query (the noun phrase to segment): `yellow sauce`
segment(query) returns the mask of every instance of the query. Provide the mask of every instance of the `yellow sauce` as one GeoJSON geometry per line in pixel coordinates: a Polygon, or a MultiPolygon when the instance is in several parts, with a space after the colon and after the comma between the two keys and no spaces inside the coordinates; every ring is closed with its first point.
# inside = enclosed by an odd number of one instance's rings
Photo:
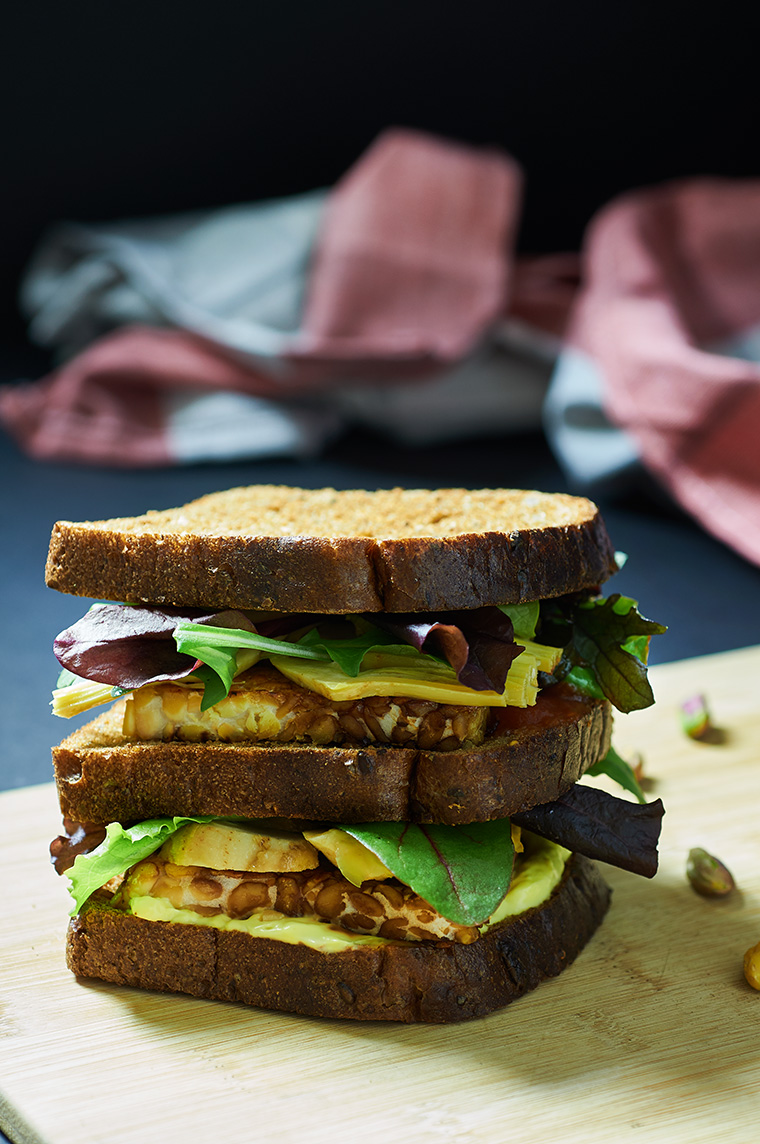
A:
{"type": "Polygon", "coordinates": [[[563,847],[535,836],[531,836],[530,847],[530,856],[522,865],[512,880],[508,893],[487,923],[480,927],[481,932],[485,932],[494,925],[508,917],[515,916],[539,905],[547,899],[561,880],[566,862],[572,852],[563,847]]]}
{"type": "Polygon", "coordinates": [[[133,897],[130,901],[130,912],[147,920],[209,926],[219,930],[244,932],[254,937],[268,938],[291,944],[302,944],[326,953],[343,951],[361,945],[384,945],[397,944],[386,939],[374,936],[350,934],[314,917],[290,917],[283,915],[273,918],[274,910],[257,910],[247,919],[234,919],[223,914],[204,917],[189,909],[175,909],[167,900],[146,895],[133,897]]]}

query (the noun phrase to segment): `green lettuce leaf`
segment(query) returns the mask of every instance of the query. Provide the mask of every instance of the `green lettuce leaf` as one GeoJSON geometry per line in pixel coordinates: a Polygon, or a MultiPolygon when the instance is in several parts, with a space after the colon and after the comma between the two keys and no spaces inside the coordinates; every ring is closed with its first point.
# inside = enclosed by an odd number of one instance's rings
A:
{"type": "Polygon", "coordinates": [[[465,925],[476,925],[486,921],[507,894],[511,878],[514,852],[509,819],[461,826],[421,825],[405,823],[375,823],[340,827],[366,846],[402,881],[451,921],[465,925]]]}
{"type": "Polygon", "coordinates": [[[106,829],[106,838],[97,848],[86,854],[78,854],[71,868],[66,873],[71,882],[70,891],[75,903],[72,915],[81,908],[93,893],[114,877],[124,873],[132,866],[155,851],[181,826],[190,822],[204,822],[214,821],[212,816],[178,817],[147,820],[125,829],[118,823],[110,823],[106,829]]]}
{"type": "Polygon", "coordinates": [[[605,775],[635,796],[640,803],[645,804],[647,800],[636,778],[632,767],[611,747],[605,757],[585,772],[592,776],[605,775]]]}

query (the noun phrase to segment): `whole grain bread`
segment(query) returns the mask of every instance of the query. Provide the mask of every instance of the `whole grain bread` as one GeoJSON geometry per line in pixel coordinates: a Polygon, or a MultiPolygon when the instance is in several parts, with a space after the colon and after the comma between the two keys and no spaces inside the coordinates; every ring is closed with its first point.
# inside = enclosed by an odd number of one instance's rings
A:
{"type": "Polygon", "coordinates": [[[568,718],[525,726],[486,740],[478,747],[444,752],[407,747],[357,746],[322,747],[298,744],[230,743],[137,742],[123,737],[121,703],[70,735],[52,753],[62,814],[76,821],[92,823],[131,822],[167,815],[230,815],[308,819],[341,822],[400,821],[457,824],[503,817],[555,799],[568,790],[609,748],[612,719],[609,703],[578,697],[568,718]]]}
{"type": "Polygon", "coordinates": [[[67,965],[76,975],[115,983],[322,1017],[443,1023],[483,1016],[505,1006],[549,977],[556,976],[574,960],[601,922],[609,904],[610,892],[593,863],[575,854],[568,861],[563,879],[547,902],[499,925],[471,945],[446,942],[397,942],[326,954],[310,948],[201,926],[148,921],[123,913],[94,898],[70,924],[67,943],[67,965]]]}
{"type": "Polygon", "coordinates": [[[597,507],[584,498],[517,490],[307,490],[276,486],[254,486],[211,494],[178,509],[149,512],[142,516],[84,523],[58,522],[53,529],[46,569],[48,586],[71,594],[126,602],[332,613],[424,611],[463,608],[552,597],[600,585],[615,569],[613,549],[597,507]]]}

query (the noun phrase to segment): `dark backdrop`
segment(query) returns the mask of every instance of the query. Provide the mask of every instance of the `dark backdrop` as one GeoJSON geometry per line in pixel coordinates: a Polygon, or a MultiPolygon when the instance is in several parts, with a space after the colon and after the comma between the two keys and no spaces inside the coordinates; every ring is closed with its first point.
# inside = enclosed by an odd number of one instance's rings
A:
{"type": "Polygon", "coordinates": [[[525,165],[527,184],[521,247],[535,251],[577,247],[586,222],[599,205],[626,188],[675,176],[703,173],[758,174],[756,49],[759,18],[732,2],[700,9],[695,5],[598,0],[432,3],[396,0],[281,0],[204,3],[31,0],[14,6],[4,22],[2,179],[0,313],[5,332],[19,339],[23,330],[13,301],[20,271],[44,225],[61,217],[89,220],[202,207],[295,192],[333,182],[382,128],[390,124],[409,125],[465,140],[504,146],[525,165]]]}

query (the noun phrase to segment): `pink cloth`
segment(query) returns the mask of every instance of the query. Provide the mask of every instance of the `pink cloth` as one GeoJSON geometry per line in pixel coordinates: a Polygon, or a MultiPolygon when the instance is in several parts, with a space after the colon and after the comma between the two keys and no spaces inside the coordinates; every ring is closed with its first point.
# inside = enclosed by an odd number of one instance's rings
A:
{"type": "Polygon", "coordinates": [[[166,465],[175,462],[170,451],[163,394],[175,387],[247,392],[268,395],[277,389],[274,382],[186,331],[131,325],[102,337],[51,376],[41,382],[5,388],[0,397],[0,414],[32,456],[42,460],[61,460],[128,466],[166,465]]]}
{"type": "Polygon", "coordinates": [[[760,563],[760,364],[731,355],[731,349],[754,335],[760,343],[760,181],[694,180],[633,193],[606,207],[591,227],[584,253],[584,287],[568,333],[569,341],[592,357],[604,378],[606,411],[612,420],[636,439],[642,461],[685,508],[712,533],[754,562],[760,563]]]}
{"type": "Polygon", "coordinates": [[[337,186],[330,197],[310,280],[299,353],[322,358],[361,360],[433,359],[444,363],[463,357],[501,313],[506,305],[511,252],[518,218],[521,178],[517,165],[504,154],[472,151],[411,132],[398,131],[385,135],[337,186]]]}

